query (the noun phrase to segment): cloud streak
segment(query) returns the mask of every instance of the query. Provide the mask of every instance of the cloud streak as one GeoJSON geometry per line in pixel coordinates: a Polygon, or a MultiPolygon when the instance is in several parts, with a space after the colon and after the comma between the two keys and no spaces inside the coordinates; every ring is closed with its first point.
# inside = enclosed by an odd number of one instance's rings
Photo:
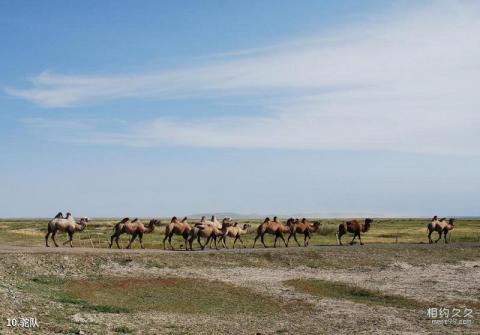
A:
{"type": "Polygon", "coordinates": [[[228,53],[221,57],[213,57],[204,64],[151,74],[99,76],[74,76],[44,72],[33,79],[31,89],[8,88],[7,93],[48,108],[69,107],[100,101],[124,98],[155,97],[159,99],[187,97],[229,98],[256,99],[272,94],[277,98],[269,99],[263,105],[265,116],[249,116],[217,117],[211,120],[163,118],[141,122],[121,131],[105,131],[92,134],[91,140],[96,142],[146,146],[167,145],[242,148],[316,149],[361,149],[478,154],[480,119],[479,115],[480,97],[477,92],[480,81],[480,6],[472,2],[435,2],[429,7],[389,15],[332,32],[275,46],[228,53]]]}

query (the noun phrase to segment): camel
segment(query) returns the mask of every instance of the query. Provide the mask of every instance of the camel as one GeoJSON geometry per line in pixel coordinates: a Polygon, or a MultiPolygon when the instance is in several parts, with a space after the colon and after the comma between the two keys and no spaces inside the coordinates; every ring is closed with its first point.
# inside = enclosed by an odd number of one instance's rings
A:
{"type": "Polygon", "coordinates": [[[237,222],[236,221],[234,225],[227,228],[226,233],[222,236],[221,237],[223,244],[226,248],[228,248],[226,245],[226,237],[232,237],[234,238],[233,249],[235,248],[235,245],[238,239],[241,243],[244,248],[246,248],[246,247],[242,239],[241,240],[241,235],[244,235],[248,233],[248,229],[252,226],[249,224],[245,224],[244,223],[243,228],[239,227],[237,222]]]}
{"type": "Polygon", "coordinates": [[[433,220],[428,224],[427,228],[428,234],[428,239],[430,244],[434,242],[432,241],[431,237],[431,234],[435,231],[439,233],[438,239],[434,241],[436,243],[441,239],[442,235],[443,232],[444,236],[444,241],[447,245],[448,241],[447,240],[447,235],[450,230],[454,229],[454,223],[455,219],[454,218],[450,218],[447,223],[446,218],[439,219],[437,218],[439,217],[435,216],[431,219],[433,220]]]}
{"type": "Polygon", "coordinates": [[[341,237],[348,232],[353,233],[354,235],[352,240],[349,244],[353,244],[357,235],[360,241],[360,245],[363,245],[360,234],[365,233],[369,230],[373,220],[368,217],[362,224],[356,220],[349,221],[342,223],[338,226],[338,230],[336,234],[337,242],[339,245],[343,245],[341,241],[341,237]]]}
{"type": "Polygon", "coordinates": [[[58,247],[55,237],[57,231],[66,232],[70,238],[62,244],[64,245],[68,243],[73,248],[72,242],[74,233],[78,231],[83,231],[86,227],[89,220],[87,217],[82,217],[78,224],[74,219],[71,214],[72,213],[68,213],[64,219],[62,212],[59,212],[53,219],[49,221],[47,229],[47,233],[45,237],[46,247],[49,247],[48,240],[50,234],[53,241],[56,247],[58,247]]]}
{"type": "MultiPolygon", "coordinates": [[[[215,223],[211,221],[206,221],[203,217],[200,223],[196,224],[190,232],[190,236],[189,241],[190,250],[193,250],[192,245],[195,238],[203,251],[213,238],[215,245],[215,247],[218,251],[217,238],[226,234],[227,229],[231,224],[227,217],[222,220],[222,225],[221,229],[218,229],[215,223]],[[206,242],[203,246],[200,239],[201,237],[206,238],[206,242]]],[[[226,246],[223,240],[222,241],[223,246],[226,247],[226,246]]]]}
{"type": "Polygon", "coordinates": [[[186,216],[181,222],[174,216],[171,221],[166,227],[165,232],[165,236],[163,242],[164,249],[166,249],[165,242],[168,238],[168,242],[172,250],[175,250],[171,243],[172,236],[175,234],[178,235],[182,235],[185,242],[185,249],[188,250],[188,239],[190,232],[192,228],[188,222],[186,216]]]}
{"type": "Polygon", "coordinates": [[[141,248],[144,249],[143,240],[143,235],[148,234],[153,232],[156,226],[160,225],[160,221],[155,219],[150,220],[149,224],[146,226],[141,222],[137,218],[131,221],[129,218],[124,218],[114,226],[113,231],[109,245],[109,248],[112,248],[114,238],[118,248],[121,249],[121,248],[118,242],[120,236],[125,233],[132,236],[126,249],[130,249],[132,244],[134,240],[138,237],[140,242],[141,248]]]}
{"type": "Polygon", "coordinates": [[[312,224],[305,218],[301,220],[290,218],[287,223],[290,227],[290,235],[288,236],[287,243],[288,244],[293,235],[294,239],[298,246],[300,246],[295,233],[299,233],[304,235],[304,247],[307,247],[309,243],[311,237],[311,233],[316,232],[320,226],[320,222],[315,222],[312,224]]]}
{"type": "Polygon", "coordinates": [[[278,238],[281,238],[287,248],[288,246],[284,238],[283,234],[290,232],[290,227],[285,225],[280,222],[275,215],[272,222],[268,216],[263,223],[258,226],[257,231],[257,235],[254,241],[253,247],[254,249],[258,238],[261,238],[261,242],[266,249],[267,247],[264,242],[264,235],[267,233],[275,235],[274,249],[276,246],[278,238]]]}

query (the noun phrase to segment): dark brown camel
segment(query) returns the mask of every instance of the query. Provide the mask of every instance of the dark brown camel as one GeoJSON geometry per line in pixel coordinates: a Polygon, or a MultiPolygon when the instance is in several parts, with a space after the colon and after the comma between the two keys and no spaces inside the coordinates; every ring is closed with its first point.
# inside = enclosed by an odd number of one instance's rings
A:
{"type": "Polygon", "coordinates": [[[287,226],[290,226],[290,234],[287,240],[287,245],[288,245],[291,237],[293,236],[296,243],[300,246],[295,233],[299,233],[304,235],[304,247],[307,247],[309,243],[311,237],[311,233],[316,232],[320,226],[320,222],[317,221],[312,224],[304,217],[301,221],[298,219],[295,220],[292,218],[287,221],[287,226]]]}
{"type": "Polygon", "coordinates": [[[109,246],[111,248],[113,244],[113,240],[115,239],[116,245],[120,250],[120,246],[118,242],[120,235],[125,233],[132,236],[126,249],[130,249],[133,242],[138,237],[140,242],[141,248],[144,249],[143,240],[143,235],[154,232],[155,226],[159,226],[160,222],[159,220],[152,219],[147,226],[143,226],[145,225],[137,219],[132,220],[131,222],[129,218],[124,218],[113,227],[113,232],[109,246]]]}
{"type": "Polygon", "coordinates": [[[349,244],[353,244],[357,235],[360,241],[360,245],[363,245],[363,242],[361,240],[361,233],[366,233],[369,229],[374,220],[367,218],[362,224],[356,220],[349,221],[342,223],[338,226],[338,230],[336,235],[338,244],[342,246],[341,237],[348,232],[354,235],[352,240],[349,244]]]}

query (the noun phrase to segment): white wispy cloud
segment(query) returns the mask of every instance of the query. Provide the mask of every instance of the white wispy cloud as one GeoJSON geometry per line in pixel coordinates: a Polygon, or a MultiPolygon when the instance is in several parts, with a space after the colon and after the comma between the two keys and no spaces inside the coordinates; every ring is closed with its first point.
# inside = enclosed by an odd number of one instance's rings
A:
{"type": "Polygon", "coordinates": [[[240,96],[250,99],[273,93],[286,97],[267,100],[264,106],[269,116],[248,116],[223,117],[207,120],[192,119],[188,121],[162,118],[139,123],[126,130],[93,134],[91,141],[132,145],[174,145],[242,148],[337,149],[363,149],[480,154],[476,144],[480,141],[480,96],[477,92],[480,82],[480,4],[473,2],[450,1],[446,2],[434,2],[429,6],[391,14],[347,27],[341,30],[269,47],[236,51],[208,60],[203,64],[170,71],[150,74],[99,76],[74,76],[43,72],[32,80],[32,87],[24,89],[7,89],[7,93],[47,107],[64,107],[104,100],[148,96],[160,99],[189,96],[207,96],[212,99],[218,96],[240,96]]]}

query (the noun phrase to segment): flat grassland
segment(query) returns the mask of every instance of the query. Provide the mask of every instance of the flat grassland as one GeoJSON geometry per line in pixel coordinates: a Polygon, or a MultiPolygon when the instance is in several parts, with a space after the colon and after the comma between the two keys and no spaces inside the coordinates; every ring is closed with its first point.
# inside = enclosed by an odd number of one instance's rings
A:
{"type": "MultiPolygon", "coordinates": [[[[289,247],[251,249],[258,220],[241,220],[252,225],[252,232],[244,238],[248,249],[199,251],[189,252],[161,251],[164,227],[157,227],[153,233],[143,237],[147,250],[139,250],[138,241],[132,250],[107,250],[107,241],[116,220],[92,220],[85,231],[76,233],[73,248],[44,248],[46,220],[0,220],[0,317],[0,334],[16,334],[24,331],[7,327],[7,318],[36,317],[40,328],[28,331],[40,334],[303,334],[385,333],[389,334],[480,333],[480,220],[458,220],[448,243],[427,244],[426,227],[429,220],[407,219],[376,219],[371,230],[361,238],[366,245],[336,246],[335,233],[339,220],[322,220],[322,228],[315,233],[308,248],[299,248],[292,239],[289,247]],[[470,325],[435,325],[427,315],[427,308],[459,308],[464,314],[465,308],[474,310],[470,325]]],[[[176,236],[174,246],[179,249],[183,243],[181,237],[176,236]]],[[[63,242],[67,236],[59,233],[58,242],[63,242]]],[[[267,245],[273,245],[273,237],[267,236],[267,245]]],[[[121,244],[126,245],[128,237],[124,235],[121,244]]],[[[348,234],[343,240],[346,244],[352,237],[348,234]]]]}

